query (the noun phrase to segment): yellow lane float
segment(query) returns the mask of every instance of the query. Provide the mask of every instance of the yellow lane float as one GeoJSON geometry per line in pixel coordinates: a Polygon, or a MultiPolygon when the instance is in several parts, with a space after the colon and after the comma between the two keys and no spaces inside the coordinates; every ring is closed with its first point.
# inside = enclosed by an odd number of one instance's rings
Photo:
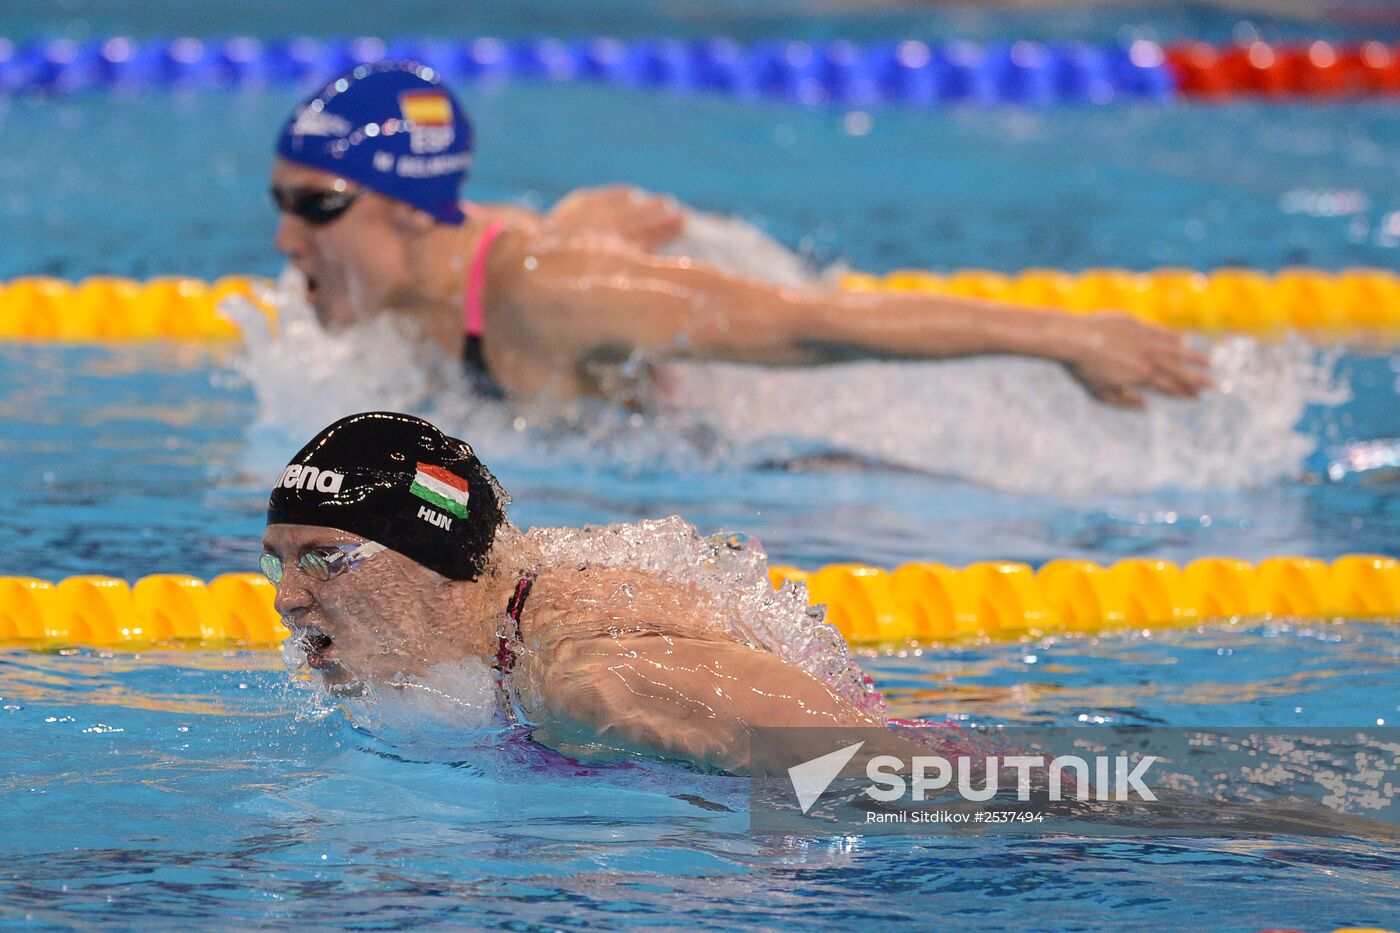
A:
{"type": "Polygon", "coordinates": [[[1209,273],[1176,268],[1137,272],[1118,269],[1096,269],[1073,274],[1049,269],[1029,269],[1014,275],[985,270],[963,270],[946,275],[916,270],[900,270],[881,276],[854,273],[841,277],[840,286],[849,291],[889,291],[962,296],[1079,313],[1116,308],[1157,324],[1199,331],[1271,334],[1293,329],[1335,336],[1360,332],[1393,335],[1400,331],[1400,276],[1381,269],[1353,269],[1334,274],[1311,269],[1287,269],[1271,275],[1248,269],[1224,268],[1209,273]]]}
{"type": "MultiPolygon", "coordinates": [[[[1187,626],[1213,620],[1274,616],[1311,619],[1400,617],[1400,560],[1378,555],[1347,555],[1328,563],[1310,558],[1274,557],[1255,564],[1232,558],[1200,558],[1180,567],[1168,561],[1134,558],[1106,566],[1083,560],[1055,560],[1036,570],[1019,562],[983,562],[960,568],[930,562],[908,563],[892,571],[856,564],[829,565],[810,572],[790,567],[772,567],[770,575],[775,587],[789,581],[806,583],[810,603],[827,607],[827,619],[854,644],[948,643],[985,638],[1002,640],[1041,635],[1187,626]]],[[[144,577],[132,584],[109,576],[76,576],[54,583],[36,578],[0,577],[0,643],[45,648],[76,646],[123,648],[216,645],[268,647],[288,636],[273,606],[274,587],[258,574],[226,574],[207,583],[194,577],[162,574],[144,577]]]]}
{"type": "Polygon", "coordinates": [[[855,644],[906,642],[936,643],[978,638],[1007,639],[1029,635],[1179,627],[1217,620],[1271,616],[1308,619],[1400,617],[1400,560],[1380,555],[1347,555],[1329,563],[1302,557],[1273,557],[1256,564],[1232,558],[1202,557],[1181,567],[1169,561],[1133,558],[1107,566],[1080,560],[1054,560],[1035,570],[1023,563],[985,562],[958,569],[938,563],[909,563],[892,571],[851,564],[830,565],[810,572],[790,567],[773,567],[769,574],[776,587],[787,581],[805,582],[811,603],[827,606],[827,619],[855,644]]]}
{"type": "MultiPolygon", "coordinates": [[[[1400,335],[1400,275],[1380,269],[1353,269],[1337,273],[1298,268],[1267,274],[1253,270],[1224,268],[1210,272],[1166,268],[1141,273],[1107,268],[1074,273],[1032,268],[1013,275],[974,268],[944,275],[918,270],[901,270],[878,276],[852,272],[839,279],[841,288],[851,291],[885,291],[956,295],[1077,313],[1116,309],[1162,325],[1206,332],[1240,332],[1266,336],[1293,329],[1331,337],[1360,334],[1393,337],[1400,335]]],[[[85,342],[146,339],[211,340],[237,339],[237,327],[218,311],[220,303],[232,295],[245,296],[272,318],[275,310],[257,300],[259,278],[232,275],[210,283],[191,278],[165,277],[143,281],[99,276],[76,283],[46,277],[24,277],[0,284],[0,340],[61,340],[85,342]]]]}
{"type": "Polygon", "coordinates": [[[212,283],[190,278],[162,277],[143,282],[115,277],[94,277],[75,284],[56,278],[24,277],[0,284],[0,340],[34,340],[88,342],[126,340],[226,340],[239,338],[239,328],[218,310],[222,302],[233,296],[245,297],[271,318],[274,311],[257,299],[258,278],[232,275],[212,283]]]}

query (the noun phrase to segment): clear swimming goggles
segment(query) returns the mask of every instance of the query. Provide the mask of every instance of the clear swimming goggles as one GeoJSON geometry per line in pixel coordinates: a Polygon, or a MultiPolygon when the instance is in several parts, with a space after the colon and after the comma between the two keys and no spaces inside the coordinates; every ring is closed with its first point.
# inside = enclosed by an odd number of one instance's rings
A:
{"type": "MultiPolygon", "coordinates": [[[[298,567],[311,578],[323,582],[353,569],[363,562],[387,549],[384,545],[372,541],[359,544],[350,544],[309,548],[300,555],[297,561],[298,567]]],[[[284,575],[284,564],[281,558],[265,551],[260,558],[260,569],[264,576],[274,584],[280,583],[284,575]]]]}

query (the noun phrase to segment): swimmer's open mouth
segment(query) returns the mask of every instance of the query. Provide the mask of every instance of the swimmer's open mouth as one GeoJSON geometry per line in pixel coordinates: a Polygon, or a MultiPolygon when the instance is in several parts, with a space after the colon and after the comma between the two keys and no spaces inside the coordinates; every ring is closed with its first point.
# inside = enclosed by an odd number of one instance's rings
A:
{"type": "Polygon", "coordinates": [[[327,653],[332,648],[333,640],[329,635],[314,627],[307,627],[296,630],[296,646],[305,653],[308,665],[317,670],[324,670],[337,666],[335,661],[327,657],[327,653]]]}

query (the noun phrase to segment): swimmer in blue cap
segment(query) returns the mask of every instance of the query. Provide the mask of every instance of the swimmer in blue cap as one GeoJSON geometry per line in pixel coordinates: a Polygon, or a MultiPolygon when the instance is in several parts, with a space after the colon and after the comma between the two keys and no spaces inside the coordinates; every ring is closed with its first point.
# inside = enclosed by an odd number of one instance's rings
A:
{"type": "Polygon", "coordinates": [[[1118,406],[1141,407],[1144,390],[1191,399],[1210,384],[1207,359],[1187,346],[1181,335],[1116,313],[1067,316],[960,297],[776,287],[732,275],[689,258],[661,257],[646,251],[679,230],[675,205],[629,189],[586,190],[566,199],[550,215],[461,204],[457,197],[470,165],[473,132],[460,105],[431,68],[412,62],[388,61],[357,67],[298,106],[282,130],[272,173],[273,194],[282,215],[275,244],[306,277],[309,298],[324,323],[333,327],[385,312],[405,317],[426,338],[512,392],[566,396],[598,392],[599,367],[640,353],[652,359],[682,357],[775,365],[804,365],[858,357],[921,359],[1000,353],[1049,358],[1062,363],[1095,397],[1118,406]]]}
{"type": "MultiPolygon", "coordinates": [[[[641,554],[631,565],[553,556],[541,537],[520,533],[504,517],[509,498],[469,445],[410,415],[370,411],[344,418],[317,433],[279,474],[270,497],[260,566],[276,589],[275,606],[291,632],[290,652],[332,691],[345,696],[395,688],[441,664],[472,665],[496,684],[499,721],[529,726],[543,744],[657,753],[727,770],[743,770],[749,726],[881,726],[878,696],[849,676],[845,689],[787,661],[732,619],[734,610],[698,584],[640,568],[641,554]]],[[[808,654],[823,643],[839,644],[839,634],[799,631],[808,654]]],[[[792,609],[803,625],[817,625],[799,608],[792,609]]]]}

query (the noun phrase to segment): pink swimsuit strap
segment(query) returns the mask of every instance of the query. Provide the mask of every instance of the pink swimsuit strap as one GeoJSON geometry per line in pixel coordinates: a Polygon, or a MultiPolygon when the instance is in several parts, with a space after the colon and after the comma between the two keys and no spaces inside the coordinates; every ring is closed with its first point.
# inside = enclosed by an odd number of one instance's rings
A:
{"type": "Polygon", "coordinates": [[[464,330],[467,336],[480,338],[484,333],[485,312],[483,299],[488,255],[494,241],[506,228],[503,222],[497,220],[488,222],[479,240],[469,265],[465,302],[464,330]]]}
{"type": "Polygon", "coordinates": [[[516,660],[515,648],[522,640],[520,625],[520,617],[534,581],[534,576],[526,576],[519,579],[513,594],[507,604],[506,617],[512,624],[511,632],[498,636],[498,647],[495,663],[495,667],[500,676],[509,675],[516,660]]]}

